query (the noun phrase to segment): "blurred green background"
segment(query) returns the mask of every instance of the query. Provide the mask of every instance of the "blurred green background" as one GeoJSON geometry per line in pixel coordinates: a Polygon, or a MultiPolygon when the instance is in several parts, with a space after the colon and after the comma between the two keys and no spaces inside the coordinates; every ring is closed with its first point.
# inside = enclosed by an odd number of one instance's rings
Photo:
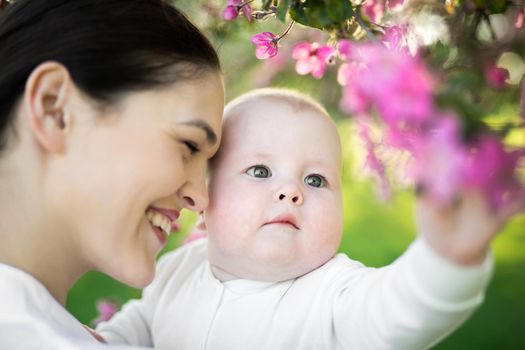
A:
{"type": "MultiPolygon", "coordinates": [[[[354,132],[351,118],[341,114],[339,110],[340,89],[336,82],[336,69],[329,67],[325,76],[321,81],[308,76],[298,76],[294,71],[294,63],[290,56],[291,45],[301,39],[312,40],[327,40],[323,33],[304,29],[296,25],[288,38],[281,43],[280,53],[271,61],[258,61],[254,55],[254,47],[250,42],[250,36],[266,29],[280,34],[285,28],[285,24],[274,21],[249,25],[242,19],[232,22],[215,21],[221,2],[206,2],[204,9],[200,1],[177,1],[178,5],[202,28],[206,28],[220,54],[224,70],[228,100],[252,88],[267,86],[277,86],[297,89],[309,94],[323,103],[338,123],[344,149],[343,191],[345,210],[344,235],[340,251],[371,266],[381,266],[390,263],[402,253],[414,238],[416,233],[413,217],[414,197],[409,187],[400,186],[388,201],[381,200],[371,179],[366,177],[362,164],[363,152],[354,132]]],[[[509,223],[493,244],[496,266],[493,278],[487,292],[485,302],[464,325],[433,349],[525,349],[525,215],[521,215],[509,223]]],[[[82,322],[88,324],[97,316],[96,301],[102,299],[114,299],[121,303],[140,296],[140,291],[125,286],[100,273],[92,272],[81,278],[69,294],[67,308],[82,322]]],[[[182,230],[171,237],[165,252],[176,248],[188,233],[195,219],[195,214],[185,212],[181,218],[182,230]]]]}

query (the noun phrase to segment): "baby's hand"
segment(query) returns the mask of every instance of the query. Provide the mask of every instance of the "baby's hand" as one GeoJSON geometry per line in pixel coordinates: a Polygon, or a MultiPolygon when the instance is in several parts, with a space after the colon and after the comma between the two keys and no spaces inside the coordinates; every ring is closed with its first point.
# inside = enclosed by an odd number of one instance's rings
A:
{"type": "Polygon", "coordinates": [[[491,241],[513,215],[525,211],[525,198],[521,197],[498,211],[491,208],[483,195],[477,191],[467,191],[459,197],[457,202],[446,205],[440,205],[424,194],[419,196],[416,218],[420,234],[422,235],[434,250],[444,257],[458,264],[465,265],[474,265],[479,264],[484,260],[491,241]]]}

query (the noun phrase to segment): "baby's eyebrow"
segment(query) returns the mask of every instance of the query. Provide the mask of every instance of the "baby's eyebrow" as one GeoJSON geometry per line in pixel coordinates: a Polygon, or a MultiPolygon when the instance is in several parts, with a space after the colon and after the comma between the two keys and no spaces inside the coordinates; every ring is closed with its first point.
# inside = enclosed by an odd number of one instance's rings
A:
{"type": "Polygon", "coordinates": [[[188,121],[181,123],[184,125],[193,126],[201,129],[202,130],[206,133],[207,142],[212,146],[217,142],[217,136],[208,123],[202,120],[190,120],[192,121],[188,121]]]}

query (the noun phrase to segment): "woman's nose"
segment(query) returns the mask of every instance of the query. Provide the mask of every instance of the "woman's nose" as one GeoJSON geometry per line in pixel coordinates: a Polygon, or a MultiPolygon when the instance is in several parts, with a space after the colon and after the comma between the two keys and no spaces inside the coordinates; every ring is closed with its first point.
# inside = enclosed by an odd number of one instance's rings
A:
{"type": "Polygon", "coordinates": [[[282,186],[278,189],[274,195],[274,202],[282,202],[286,201],[296,205],[302,205],[304,200],[303,195],[299,187],[295,184],[289,184],[282,186]]]}
{"type": "Polygon", "coordinates": [[[205,176],[205,168],[203,168],[202,171],[196,171],[189,175],[188,181],[184,184],[179,193],[179,196],[182,198],[184,207],[192,211],[200,212],[204,210],[208,206],[209,200],[208,193],[206,185],[205,176]]]}

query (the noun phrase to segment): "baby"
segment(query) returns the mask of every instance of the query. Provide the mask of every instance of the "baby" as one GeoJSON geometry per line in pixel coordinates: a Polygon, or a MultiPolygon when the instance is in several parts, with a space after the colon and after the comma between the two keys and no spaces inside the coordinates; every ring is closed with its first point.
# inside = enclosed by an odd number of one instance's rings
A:
{"type": "Polygon", "coordinates": [[[447,208],[435,207],[423,196],[418,213],[420,236],[392,265],[382,268],[369,268],[343,254],[336,254],[342,236],[341,147],[336,125],[318,103],[296,92],[274,89],[260,89],[235,99],[226,107],[221,148],[211,163],[209,171],[210,204],[204,215],[209,238],[194,241],[160,259],[155,281],[145,289],[141,300],[131,301],[110,321],[99,326],[98,330],[108,342],[150,346],[160,349],[243,349],[300,350],[341,349],[421,349],[430,347],[459,326],[483,300],[483,294],[490,275],[492,263],[487,251],[491,239],[507,218],[495,217],[477,194],[465,194],[459,206],[447,208]]]}

